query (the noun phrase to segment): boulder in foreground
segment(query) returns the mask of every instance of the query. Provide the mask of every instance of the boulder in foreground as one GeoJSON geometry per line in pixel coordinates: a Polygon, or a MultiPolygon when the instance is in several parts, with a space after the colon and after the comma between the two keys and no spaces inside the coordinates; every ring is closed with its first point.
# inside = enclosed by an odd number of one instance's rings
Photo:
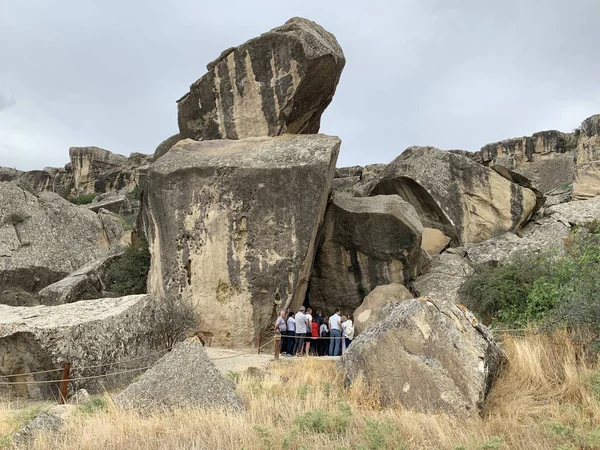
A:
{"type": "Polygon", "coordinates": [[[384,320],[372,326],[355,338],[340,361],[348,384],[363,376],[367,384],[377,389],[383,404],[389,406],[400,405],[404,408],[426,413],[443,412],[460,416],[475,416],[482,408],[486,398],[505,358],[504,353],[492,339],[487,328],[481,325],[468,310],[448,303],[438,302],[428,297],[399,302],[384,320]]]}
{"type": "Polygon", "coordinates": [[[370,326],[384,319],[389,311],[397,302],[407,300],[414,298],[411,292],[402,284],[392,283],[392,284],[377,286],[366,296],[361,304],[353,313],[355,336],[356,336],[365,330],[370,326]]]}
{"type": "Polygon", "coordinates": [[[139,380],[128,387],[114,399],[117,404],[124,407],[145,410],[156,408],[191,406],[210,407],[232,410],[244,410],[244,404],[236,393],[234,384],[218,370],[208,356],[202,344],[198,341],[188,341],[176,344],[172,350],[164,356],[151,368],[143,374],[139,380]]]}

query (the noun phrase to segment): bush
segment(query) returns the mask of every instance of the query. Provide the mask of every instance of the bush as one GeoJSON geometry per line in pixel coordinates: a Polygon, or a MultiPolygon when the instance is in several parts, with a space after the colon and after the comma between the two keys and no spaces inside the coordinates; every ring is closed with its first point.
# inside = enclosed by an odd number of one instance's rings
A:
{"type": "Polygon", "coordinates": [[[310,411],[297,417],[295,421],[297,426],[301,430],[319,433],[330,434],[340,434],[345,433],[348,427],[352,413],[350,407],[344,403],[340,408],[339,412],[331,413],[321,410],[316,410],[310,411]]]}
{"type": "Polygon", "coordinates": [[[147,276],[150,266],[150,255],[147,242],[143,237],[138,243],[128,247],[122,257],[111,265],[107,272],[107,290],[116,292],[121,295],[141,294],[146,293],[146,286],[147,276]]]}
{"type": "Polygon", "coordinates": [[[78,205],[83,205],[92,203],[93,199],[97,196],[94,192],[89,194],[82,194],[71,200],[72,203],[78,205]]]}
{"type": "Polygon", "coordinates": [[[165,343],[167,348],[171,348],[174,344],[187,338],[191,332],[197,328],[198,322],[196,312],[191,302],[186,299],[177,298],[173,296],[167,296],[165,299],[161,299],[157,308],[157,314],[161,317],[156,325],[155,330],[160,341],[165,343]]]}
{"type": "Polygon", "coordinates": [[[565,254],[561,256],[551,253],[535,256],[524,256],[502,266],[479,268],[476,274],[466,284],[463,291],[467,306],[479,314],[484,322],[512,327],[520,327],[530,324],[548,327],[565,326],[574,330],[592,329],[596,331],[600,330],[600,304],[597,300],[597,294],[600,290],[600,224],[595,221],[583,227],[574,229],[571,236],[566,240],[565,254]]]}

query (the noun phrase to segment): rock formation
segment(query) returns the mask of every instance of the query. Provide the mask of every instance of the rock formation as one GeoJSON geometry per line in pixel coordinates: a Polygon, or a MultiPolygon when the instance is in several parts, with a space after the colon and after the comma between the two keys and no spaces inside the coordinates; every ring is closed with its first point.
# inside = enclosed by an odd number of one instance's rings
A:
{"type": "Polygon", "coordinates": [[[494,171],[456,153],[446,152],[430,147],[410,147],[388,165],[385,175],[372,191],[370,195],[389,194],[398,194],[415,208],[424,227],[437,229],[450,238],[454,244],[481,242],[505,231],[517,230],[534,212],[537,202],[534,192],[509,181],[494,171]]]}
{"type": "Polygon", "coordinates": [[[575,199],[580,200],[589,198],[600,195],[600,115],[595,115],[583,121],[579,135],[577,150],[575,180],[573,184],[573,195],[575,199]]]}
{"type": "Polygon", "coordinates": [[[363,167],[359,166],[345,167],[336,169],[336,172],[333,185],[333,191],[336,192],[346,193],[352,196],[359,197],[364,197],[368,196],[374,187],[383,176],[387,167],[387,164],[373,164],[363,167]]]}
{"type": "Polygon", "coordinates": [[[418,274],[421,251],[421,240],[422,226],[414,208],[395,194],[360,198],[335,195],[327,210],[322,230],[322,236],[313,267],[307,299],[310,306],[314,309],[320,309],[328,314],[339,308],[346,312],[351,312],[359,306],[367,294],[376,286],[392,283],[410,283],[418,274]]]}
{"type": "Polygon", "coordinates": [[[180,342],[152,367],[142,375],[139,381],[133,383],[122,392],[115,397],[116,404],[128,408],[133,408],[146,412],[150,410],[188,406],[210,408],[218,408],[233,411],[244,410],[244,404],[235,391],[235,385],[218,370],[208,356],[201,342],[180,342]]]}
{"type": "MultiPolygon", "coordinates": [[[[15,307],[0,304],[0,361],[0,377],[55,369],[59,372],[24,376],[11,377],[10,381],[28,381],[51,380],[59,378],[66,361],[71,362],[71,378],[77,378],[111,373],[147,366],[158,359],[157,351],[165,347],[162,337],[155,332],[159,320],[153,303],[147,295],[132,296],[85,301],[56,306],[15,307]],[[127,364],[123,362],[139,357],[136,361],[127,364]]],[[[128,383],[137,373],[130,372],[122,375],[70,382],[69,387],[74,392],[81,387],[96,392],[101,389],[128,383]]],[[[34,398],[55,396],[57,385],[49,384],[15,385],[14,389],[34,398]]]]}
{"type": "Polygon", "coordinates": [[[208,73],[191,85],[189,92],[178,101],[178,120],[181,137],[200,140],[221,139],[239,139],[258,136],[275,136],[283,134],[313,134],[319,131],[321,115],[332,99],[345,63],[344,55],[334,36],[312,21],[297,17],[289,20],[283,25],[246,42],[238,47],[226,50],[214,61],[207,65],[208,73]]]}
{"type": "Polygon", "coordinates": [[[366,296],[360,306],[353,312],[354,322],[355,337],[365,330],[370,326],[383,320],[395,305],[398,302],[415,298],[412,294],[404,285],[395,283],[377,286],[366,296]]]}
{"type": "Polygon", "coordinates": [[[0,303],[20,304],[19,297],[28,299],[27,293],[32,294],[57,281],[88,263],[102,257],[111,247],[103,224],[96,214],[83,207],[74,206],[56,194],[44,192],[36,196],[24,190],[15,183],[0,182],[0,303]]]}
{"type": "Polygon", "coordinates": [[[356,337],[342,358],[341,363],[348,384],[360,378],[377,389],[384,405],[391,406],[400,405],[404,408],[428,413],[443,412],[460,416],[475,416],[481,411],[487,395],[505,357],[503,353],[490,336],[486,328],[479,324],[468,310],[429,298],[400,301],[385,319],[369,328],[356,337]]]}
{"type": "Polygon", "coordinates": [[[182,296],[195,304],[200,322],[199,331],[213,338],[213,345],[243,346],[252,344],[257,333],[270,328],[276,310],[299,307],[304,299],[313,259],[316,236],[325,211],[340,143],[338,138],[321,135],[286,135],[274,138],[249,138],[235,141],[221,140],[199,142],[190,140],[181,141],[149,167],[144,206],[152,261],[149,278],[149,293],[161,298],[167,296],[182,296]]]}
{"type": "Polygon", "coordinates": [[[417,294],[423,296],[431,296],[437,299],[453,303],[459,302],[459,292],[462,287],[469,277],[473,275],[474,271],[466,257],[466,253],[463,248],[452,248],[433,258],[432,262],[424,269],[422,274],[417,279],[414,284],[417,294]]]}

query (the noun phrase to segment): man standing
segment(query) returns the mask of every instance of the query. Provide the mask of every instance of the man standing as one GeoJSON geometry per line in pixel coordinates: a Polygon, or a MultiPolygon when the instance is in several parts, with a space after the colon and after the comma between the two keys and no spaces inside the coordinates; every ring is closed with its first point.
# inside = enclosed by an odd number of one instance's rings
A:
{"type": "Polygon", "coordinates": [[[285,353],[287,348],[287,339],[286,334],[287,336],[286,312],[285,311],[281,311],[279,316],[276,321],[275,326],[275,333],[281,335],[280,350],[281,353],[285,353]]]}
{"type": "Polygon", "coordinates": [[[306,315],[304,314],[305,310],[305,306],[301,306],[295,316],[296,334],[296,341],[294,350],[293,354],[297,356],[301,356],[305,337],[308,329],[308,321],[306,315]]]}
{"type": "Polygon", "coordinates": [[[330,317],[329,322],[330,339],[329,352],[329,356],[338,356],[339,354],[341,335],[342,326],[341,324],[340,309],[336,309],[335,314],[330,317]]]}
{"type": "Polygon", "coordinates": [[[290,312],[287,321],[287,333],[288,339],[287,346],[286,350],[287,356],[292,356],[295,346],[295,338],[294,340],[295,332],[295,314],[292,312],[290,312]]]}

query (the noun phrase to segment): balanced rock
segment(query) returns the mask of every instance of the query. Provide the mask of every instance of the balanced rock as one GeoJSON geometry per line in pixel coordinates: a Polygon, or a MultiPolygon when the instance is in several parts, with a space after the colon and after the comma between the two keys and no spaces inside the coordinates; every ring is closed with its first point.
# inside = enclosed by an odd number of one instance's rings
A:
{"type": "Polygon", "coordinates": [[[426,413],[443,412],[460,416],[475,416],[481,411],[489,391],[506,356],[493,340],[485,327],[478,323],[472,314],[464,308],[426,297],[399,302],[382,321],[370,327],[355,338],[341,360],[346,379],[349,384],[358,379],[364,379],[367,384],[377,389],[383,404],[389,406],[400,405],[404,408],[426,413]]]}
{"type": "Polygon", "coordinates": [[[195,306],[200,321],[199,332],[213,338],[213,345],[243,346],[252,344],[257,333],[271,328],[277,310],[300,307],[304,300],[314,254],[315,241],[326,207],[340,144],[339,138],[320,135],[286,135],[273,138],[249,138],[241,140],[180,141],[166,154],[150,166],[144,207],[152,261],[149,277],[149,291],[160,298],[170,295],[187,299],[195,306]]]}
{"type": "MultiPolygon", "coordinates": [[[[164,347],[164,338],[157,331],[160,318],[150,297],[144,294],[124,297],[90,300],[54,306],[13,307],[0,304],[0,361],[0,377],[18,375],[10,378],[11,381],[24,382],[59,379],[66,361],[71,362],[71,377],[76,378],[108,374],[104,377],[85,380],[74,380],[68,384],[74,393],[77,389],[84,388],[91,392],[128,383],[136,374],[133,369],[150,365],[158,359],[157,350],[164,347]],[[29,375],[20,375],[54,369],[58,372],[29,375]],[[125,370],[129,373],[112,375],[125,370]],[[137,360],[128,363],[133,357],[137,360]]],[[[57,396],[57,384],[15,384],[15,393],[34,398],[57,396]]]]}
{"type": "Polygon", "coordinates": [[[392,283],[410,283],[417,275],[421,250],[421,239],[422,227],[414,208],[396,195],[385,195],[370,197],[348,197],[341,195],[335,195],[327,210],[322,230],[322,236],[313,267],[308,295],[308,302],[313,309],[320,309],[327,313],[332,313],[339,308],[347,312],[355,310],[371,290],[377,286],[392,283]]]}
{"type": "Polygon", "coordinates": [[[86,208],[73,205],[56,194],[48,192],[40,193],[37,197],[14,183],[0,182],[0,303],[14,303],[15,292],[35,293],[46,286],[55,282],[88,263],[104,256],[110,247],[103,225],[96,214],[86,208]]]}
{"type": "Polygon", "coordinates": [[[364,299],[362,303],[354,312],[354,322],[355,337],[370,326],[384,319],[389,311],[389,308],[393,308],[397,302],[415,298],[412,294],[404,285],[396,283],[385,285],[381,285],[374,288],[364,299]]]}
{"type": "Polygon", "coordinates": [[[388,165],[386,174],[373,190],[370,195],[389,194],[398,194],[415,208],[424,227],[437,229],[450,238],[454,244],[473,243],[483,241],[501,233],[518,229],[535,211],[537,200],[535,192],[511,182],[494,171],[467,158],[456,153],[442,151],[431,147],[410,147],[388,165]]]}
{"type": "Polygon", "coordinates": [[[243,403],[236,393],[234,384],[219,371],[211,360],[200,342],[189,341],[176,344],[171,351],[164,356],[142,375],[140,379],[129,386],[115,398],[115,402],[122,407],[147,411],[154,408],[160,409],[189,406],[209,408],[216,408],[237,411],[245,409],[243,403]]]}
{"type": "Polygon", "coordinates": [[[291,19],[283,25],[246,42],[238,47],[225,50],[218,59],[207,65],[208,73],[191,85],[189,92],[178,101],[178,120],[181,137],[206,140],[213,139],[239,139],[256,136],[275,136],[283,134],[314,134],[319,131],[321,115],[333,98],[345,61],[343,53],[334,36],[312,21],[297,17],[291,19]]]}

